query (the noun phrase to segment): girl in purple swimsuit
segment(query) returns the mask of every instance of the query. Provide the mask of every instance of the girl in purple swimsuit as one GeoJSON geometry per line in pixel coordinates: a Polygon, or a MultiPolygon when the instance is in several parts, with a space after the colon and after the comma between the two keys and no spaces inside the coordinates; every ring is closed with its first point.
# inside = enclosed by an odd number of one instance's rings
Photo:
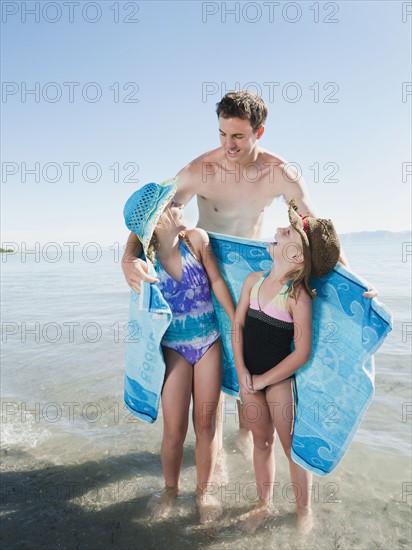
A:
{"type": "Polygon", "coordinates": [[[300,218],[292,201],[289,206],[290,227],[277,229],[274,242],[269,244],[268,251],[275,263],[269,273],[255,272],[247,277],[243,286],[235,317],[236,330],[232,338],[233,348],[244,414],[254,417],[250,421],[254,444],[254,465],[259,501],[255,509],[242,517],[244,531],[251,533],[260,525],[270,511],[275,478],[274,441],[277,433],[289,462],[290,476],[295,496],[298,518],[298,528],[303,534],[312,530],[311,493],[312,474],[291,460],[291,452],[294,402],[293,395],[293,374],[308,361],[311,353],[312,335],[312,311],[311,300],[315,295],[309,284],[309,275],[321,277],[332,271],[338,260],[340,252],[339,240],[331,221],[312,217],[300,218]],[[294,341],[294,351],[290,349],[294,341]]]}
{"type": "Polygon", "coordinates": [[[197,498],[201,524],[210,521],[221,515],[221,503],[206,491],[211,481],[218,450],[218,443],[216,435],[216,415],[220,394],[222,370],[222,351],[218,326],[211,296],[211,289],[233,323],[235,308],[232,297],[220,272],[206,232],[200,228],[186,229],[186,224],[182,217],[184,206],[172,200],[177,188],[172,181],[161,185],[153,183],[146,185],[133,194],[125,208],[129,211],[127,226],[138,235],[146,255],[153,263],[159,280],[158,285],[172,312],[172,320],[163,337],[161,344],[166,366],[165,380],[162,391],[162,404],[164,428],[161,450],[161,459],[165,480],[165,488],[159,498],[154,498],[149,505],[153,517],[167,517],[178,492],[179,479],[183,456],[183,447],[188,427],[190,402],[193,396],[193,421],[196,438],[197,498]]]}

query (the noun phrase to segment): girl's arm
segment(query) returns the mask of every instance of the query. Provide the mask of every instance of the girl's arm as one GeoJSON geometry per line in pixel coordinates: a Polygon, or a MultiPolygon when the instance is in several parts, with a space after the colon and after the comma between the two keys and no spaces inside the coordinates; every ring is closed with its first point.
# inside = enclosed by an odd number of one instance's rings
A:
{"type": "Polygon", "coordinates": [[[245,279],[238,304],[236,309],[233,329],[232,334],[232,346],[234,354],[235,366],[237,373],[240,390],[246,393],[253,393],[254,389],[252,385],[252,377],[244,362],[243,347],[243,332],[245,321],[250,299],[250,292],[253,286],[260,276],[261,272],[256,273],[252,273],[245,279]]]}
{"type": "Polygon", "coordinates": [[[284,359],[273,368],[261,375],[254,375],[252,378],[254,390],[261,390],[269,386],[280,382],[288,378],[300,368],[307,363],[311,355],[312,341],[312,301],[309,295],[305,289],[301,287],[296,303],[294,298],[289,298],[291,312],[294,323],[294,341],[295,349],[284,359]]]}
{"type": "Polygon", "coordinates": [[[222,306],[229,317],[231,324],[234,320],[235,310],[235,304],[225,281],[222,276],[210,243],[208,234],[202,229],[198,228],[191,229],[193,230],[186,231],[197,257],[203,265],[207,274],[211,287],[217,299],[222,306]]]}

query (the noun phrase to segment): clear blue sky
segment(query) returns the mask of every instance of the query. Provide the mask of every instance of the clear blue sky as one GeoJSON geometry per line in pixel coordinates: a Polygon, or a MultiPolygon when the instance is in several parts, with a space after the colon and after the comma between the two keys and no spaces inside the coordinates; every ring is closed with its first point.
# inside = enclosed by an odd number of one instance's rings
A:
{"type": "MultiPolygon", "coordinates": [[[[247,86],[261,93],[270,110],[262,146],[300,165],[318,213],[334,220],[339,232],[383,229],[398,231],[410,228],[411,175],[402,177],[402,163],[410,163],[412,86],[403,83],[412,81],[410,52],[412,12],[410,3],[393,1],[319,2],[124,2],[111,0],[96,2],[29,2],[2,2],[2,231],[2,242],[96,241],[105,245],[126,240],[128,233],[123,224],[122,209],[127,197],[143,183],[170,178],[192,159],[219,144],[215,104],[226,91],[247,86]],[[24,167],[34,170],[37,162],[39,178],[28,172],[23,178],[24,167]],[[99,176],[93,164],[101,171],[99,182],[87,181],[99,176]],[[35,16],[24,12],[24,8],[37,10],[35,16]],[[37,88],[38,97],[24,91],[37,88]],[[102,97],[93,103],[97,89],[102,97]],[[67,163],[80,163],[72,166],[73,178],[67,163]]],[[[270,210],[264,230],[265,235],[272,234],[272,227],[285,222],[285,208],[279,203],[270,210]]],[[[196,223],[195,202],[186,209],[189,222],[196,223]]]]}

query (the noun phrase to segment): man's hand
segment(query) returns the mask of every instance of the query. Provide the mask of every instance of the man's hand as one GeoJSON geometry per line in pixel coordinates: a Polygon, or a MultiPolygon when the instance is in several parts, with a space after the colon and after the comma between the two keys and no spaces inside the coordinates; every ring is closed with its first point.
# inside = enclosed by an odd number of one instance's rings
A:
{"type": "Polygon", "coordinates": [[[378,294],[377,290],[373,287],[372,287],[367,291],[365,291],[362,295],[363,297],[371,299],[376,297],[378,294]]]}
{"type": "Polygon", "coordinates": [[[138,294],[142,293],[141,292],[141,288],[142,282],[146,282],[151,283],[159,282],[159,280],[148,275],[148,266],[147,262],[139,258],[129,256],[122,259],[122,267],[125,278],[127,283],[131,288],[134,291],[138,294]]]}

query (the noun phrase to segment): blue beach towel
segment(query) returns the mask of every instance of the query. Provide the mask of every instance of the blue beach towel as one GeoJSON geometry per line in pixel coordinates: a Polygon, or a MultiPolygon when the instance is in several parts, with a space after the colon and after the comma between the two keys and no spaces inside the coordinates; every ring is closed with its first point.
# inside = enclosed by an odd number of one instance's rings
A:
{"type": "MultiPolygon", "coordinates": [[[[124,400],[127,407],[138,418],[147,422],[152,423],[157,419],[160,399],[165,373],[165,365],[160,345],[163,335],[170,323],[172,316],[171,311],[159,289],[155,284],[144,283],[140,295],[131,290],[130,297],[128,332],[126,343],[126,365],[124,383],[124,400]]],[[[149,267],[148,272],[152,277],[157,277],[155,270],[149,259],[145,258],[149,267]]]]}
{"type": "MultiPolygon", "coordinates": [[[[367,283],[341,265],[337,265],[333,272],[320,279],[311,277],[311,286],[317,290],[317,296],[313,301],[313,347],[310,361],[296,373],[296,411],[292,449],[293,461],[321,476],[332,471],[344,455],[373,396],[374,390],[374,365],[372,355],[377,351],[392,328],[391,314],[378,300],[363,298],[362,293],[369,288],[367,283]]],[[[249,241],[244,239],[210,234],[210,239],[222,273],[236,301],[238,301],[244,279],[252,271],[270,269],[272,261],[266,249],[267,243],[249,241]]],[[[238,387],[231,348],[230,328],[221,333],[225,356],[222,388],[228,393],[237,395],[238,387]]],[[[225,319],[225,314],[220,305],[215,303],[219,319],[225,319]]]]}
{"type": "MultiPolygon", "coordinates": [[[[312,278],[311,285],[318,292],[313,304],[313,349],[310,361],[296,373],[296,401],[297,407],[294,428],[292,455],[295,462],[320,475],[330,473],[343,457],[372,398],[374,390],[374,376],[373,355],[382,344],[392,325],[391,313],[375,299],[364,299],[361,294],[368,288],[368,284],[339,264],[333,272],[320,279],[312,278]]],[[[125,402],[129,409],[141,419],[152,422],[156,419],[165,369],[159,342],[170,321],[170,311],[156,286],[145,284],[141,297],[132,292],[131,299],[129,333],[140,327],[139,338],[129,338],[126,355],[125,402]],[[151,362],[147,361],[156,351],[159,355],[151,362]]],[[[270,269],[272,261],[266,250],[267,243],[209,233],[211,243],[223,275],[236,301],[239,297],[244,280],[250,272],[270,269]]],[[[224,363],[222,389],[227,393],[237,396],[239,391],[231,346],[231,327],[225,312],[214,299],[221,330],[224,353],[224,363]]]]}

